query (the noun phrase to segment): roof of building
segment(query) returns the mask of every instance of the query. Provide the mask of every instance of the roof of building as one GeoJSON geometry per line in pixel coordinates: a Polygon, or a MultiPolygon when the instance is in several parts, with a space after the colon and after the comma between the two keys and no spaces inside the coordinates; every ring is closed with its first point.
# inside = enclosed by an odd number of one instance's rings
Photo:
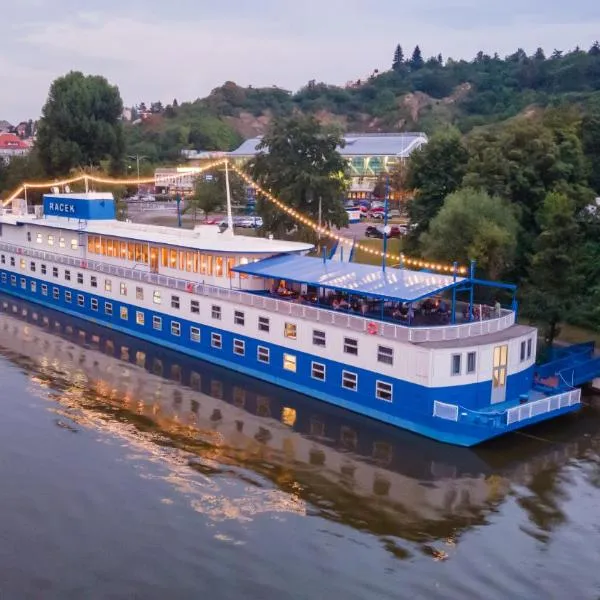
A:
{"type": "Polygon", "coordinates": [[[385,273],[380,267],[356,263],[346,263],[328,260],[324,262],[321,258],[293,255],[282,255],[233,268],[238,272],[266,278],[281,279],[292,282],[333,289],[343,292],[406,302],[416,301],[460,284],[465,278],[404,269],[386,268],[385,273]]]}
{"type": "Polygon", "coordinates": [[[29,144],[28,144],[16,135],[12,133],[0,133],[0,149],[6,149],[25,150],[29,149],[29,144]]]}
{"type": "MultiPolygon", "coordinates": [[[[359,156],[387,156],[408,157],[412,151],[428,141],[426,134],[418,132],[408,132],[404,133],[366,134],[357,134],[349,133],[344,136],[345,146],[337,149],[341,155],[346,157],[359,156]]],[[[235,150],[229,153],[229,156],[236,157],[254,156],[263,137],[255,137],[245,141],[235,150]]]]}

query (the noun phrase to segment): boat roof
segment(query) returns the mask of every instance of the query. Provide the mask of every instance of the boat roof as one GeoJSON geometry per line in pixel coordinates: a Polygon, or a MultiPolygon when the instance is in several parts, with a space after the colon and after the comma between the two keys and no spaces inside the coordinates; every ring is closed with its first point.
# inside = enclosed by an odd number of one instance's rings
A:
{"type": "Polygon", "coordinates": [[[236,266],[233,270],[242,273],[265,278],[280,279],[292,282],[327,288],[351,294],[374,297],[405,302],[413,302],[436,294],[461,284],[466,278],[433,273],[388,267],[384,272],[380,267],[357,263],[348,263],[296,255],[281,255],[245,265],[236,266]]]}
{"type": "Polygon", "coordinates": [[[227,230],[221,234],[217,225],[200,225],[193,229],[188,229],[111,220],[88,221],[82,230],[77,219],[67,219],[63,217],[45,217],[4,215],[0,218],[0,222],[32,225],[79,232],[81,230],[88,234],[115,237],[128,240],[149,242],[153,244],[175,246],[183,248],[216,253],[257,254],[272,254],[307,252],[313,248],[313,244],[240,235],[233,235],[227,230]]]}

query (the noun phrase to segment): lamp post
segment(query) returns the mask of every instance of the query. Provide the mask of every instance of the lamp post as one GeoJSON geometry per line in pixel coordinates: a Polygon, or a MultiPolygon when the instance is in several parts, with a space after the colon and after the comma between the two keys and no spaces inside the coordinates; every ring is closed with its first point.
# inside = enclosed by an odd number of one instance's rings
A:
{"type": "Polygon", "coordinates": [[[140,177],[140,161],[148,158],[147,156],[137,155],[129,155],[128,158],[136,161],[137,170],[138,188],[138,197],[140,193],[140,183],[139,185],[140,177]]]}
{"type": "Polygon", "coordinates": [[[386,267],[387,241],[389,231],[388,226],[388,210],[389,188],[389,172],[386,176],[385,198],[384,205],[384,219],[383,242],[383,250],[382,265],[382,269],[385,273],[386,267]]]}

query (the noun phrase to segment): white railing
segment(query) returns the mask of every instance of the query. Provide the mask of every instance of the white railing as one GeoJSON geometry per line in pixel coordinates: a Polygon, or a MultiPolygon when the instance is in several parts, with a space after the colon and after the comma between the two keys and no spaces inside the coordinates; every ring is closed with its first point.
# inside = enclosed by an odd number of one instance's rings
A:
{"type": "Polygon", "coordinates": [[[433,416],[448,420],[454,421],[458,421],[458,406],[437,401],[434,401],[433,410],[433,416]]]}
{"type": "Polygon", "coordinates": [[[512,408],[507,411],[507,425],[509,425],[529,419],[557,410],[581,403],[581,389],[574,389],[567,392],[528,403],[512,408]]]}
{"type": "Polygon", "coordinates": [[[303,305],[255,294],[167,276],[150,272],[147,264],[139,265],[135,268],[128,268],[92,260],[38,250],[7,243],[0,243],[0,249],[25,257],[30,257],[134,280],[179,290],[194,294],[213,297],[265,310],[325,324],[329,324],[359,332],[366,332],[369,323],[375,322],[377,326],[377,334],[383,338],[406,342],[431,342],[462,339],[493,333],[507,328],[515,324],[515,312],[502,309],[500,318],[496,318],[455,325],[438,325],[426,327],[413,327],[380,321],[312,306],[303,305]]]}

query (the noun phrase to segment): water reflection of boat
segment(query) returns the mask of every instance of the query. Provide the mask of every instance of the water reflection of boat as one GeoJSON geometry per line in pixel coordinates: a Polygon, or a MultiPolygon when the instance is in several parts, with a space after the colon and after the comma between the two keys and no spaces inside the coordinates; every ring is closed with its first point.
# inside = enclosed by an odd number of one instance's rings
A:
{"type": "MultiPolygon", "coordinates": [[[[91,406],[126,412],[128,423],[166,435],[173,444],[222,463],[246,466],[275,481],[282,490],[293,490],[332,517],[377,529],[385,523],[384,531],[404,537],[423,536],[447,537],[465,525],[483,521],[487,509],[503,498],[509,486],[508,475],[522,471],[525,475],[549,460],[567,459],[580,442],[572,441],[557,446],[526,437],[527,451],[522,453],[513,441],[499,440],[495,448],[475,451],[444,445],[326,405],[312,402],[301,396],[110,330],[72,319],[63,314],[6,296],[0,296],[0,345],[11,351],[13,360],[58,387],[77,385],[94,392],[77,396],[81,410],[91,406]]],[[[575,417],[574,424],[590,423],[575,417]]]]}

